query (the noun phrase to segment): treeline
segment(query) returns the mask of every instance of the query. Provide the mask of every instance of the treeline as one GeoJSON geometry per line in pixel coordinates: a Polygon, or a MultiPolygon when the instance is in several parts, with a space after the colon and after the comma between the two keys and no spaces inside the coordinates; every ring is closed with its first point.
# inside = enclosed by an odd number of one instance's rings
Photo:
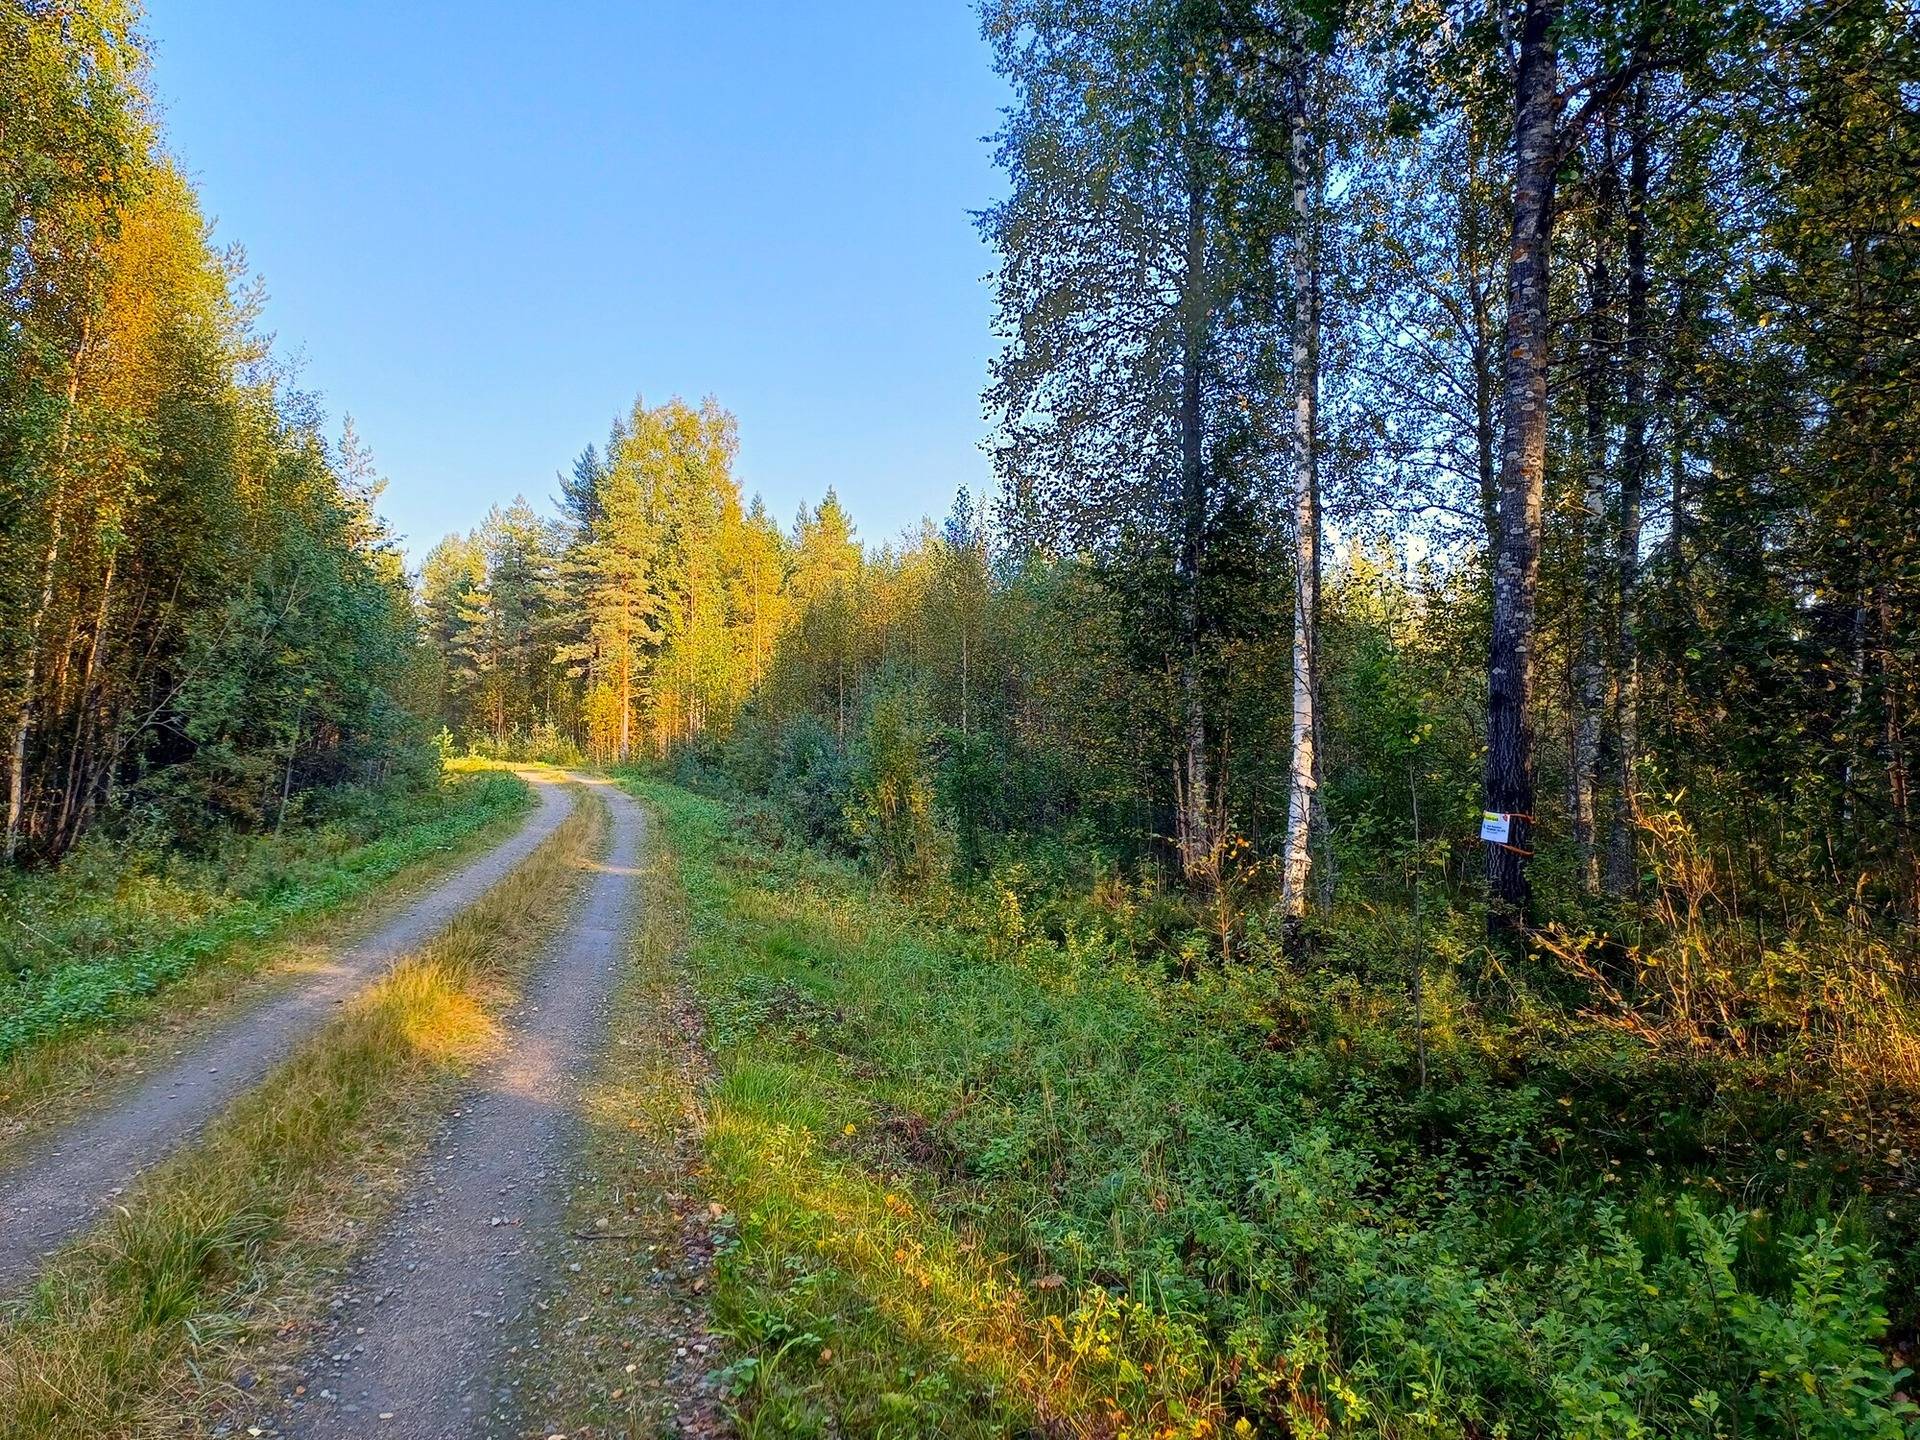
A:
{"type": "Polygon", "coordinates": [[[1648,900],[1721,922],[1756,966],[1799,924],[1830,919],[1901,934],[1920,904],[1909,729],[1920,686],[1920,455],[1913,318],[1920,312],[1920,125],[1906,83],[1916,38],[1885,0],[1675,9],[1538,0],[1474,13],[1135,0],[1062,7],[997,0],[984,23],[1016,100],[998,144],[1011,189],[981,222],[1003,259],[995,281],[1004,344],[988,394],[1001,487],[991,526],[966,497],[946,527],[866,550],[832,498],[784,531],[729,478],[733,423],[713,406],[639,408],[565,478],[553,522],[520,505],[434,553],[424,584],[450,728],[503,744],[537,732],[601,758],[692,754],[791,795],[821,831],[852,823],[899,868],[908,849],[978,864],[993,835],[1066,824],[1130,857],[1159,857],[1200,896],[1244,885],[1298,929],[1340,882],[1433,880],[1461,899],[1488,898],[1495,927],[1649,916],[1648,900]],[[925,841],[877,840],[867,812],[925,824],[925,841]],[[1481,810],[1507,816],[1505,842],[1479,840],[1481,810]]]}
{"type": "Polygon", "coordinates": [[[696,410],[677,399],[654,409],[636,403],[630,417],[614,425],[603,452],[590,446],[561,483],[558,519],[542,518],[523,500],[493,514],[471,535],[447,537],[426,557],[419,581],[425,625],[440,667],[441,717],[447,729],[499,748],[568,745],[606,763],[656,756],[730,719],[762,677],[793,597],[807,594],[814,567],[842,565],[850,526],[831,497],[802,523],[791,546],[757,501],[746,508],[730,469],[737,444],[735,421],[710,400],[696,410]]]}
{"type": "MultiPolygon", "coordinates": [[[[583,757],[605,763],[663,761],[776,803],[811,839],[873,858],[887,876],[903,882],[987,864],[997,837],[1067,828],[1135,862],[1170,856],[1170,755],[1178,751],[1176,688],[1156,624],[1174,586],[1170,570],[1144,561],[1128,571],[1082,557],[1051,558],[1008,544],[981,504],[962,490],[943,522],[869,546],[832,491],[783,528],[732,477],[735,420],[710,399],[697,409],[677,399],[631,410],[561,478],[550,516],[522,500],[433,548],[420,571],[423,620],[439,666],[440,718],[453,740],[496,753],[583,757]]],[[[1455,575],[1408,572],[1389,547],[1351,547],[1332,570],[1323,603],[1343,661],[1334,687],[1351,718],[1335,728],[1338,788],[1357,817],[1343,837],[1357,867],[1372,870],[1399,844],[1382,819],[1357,819],[1371,805],[1404,807],[1406,736],[1393,729],[1472,663],[1473,626],[1444,623],[1449,607],[1473,602],[1455,575]]],[[[1237,598],[1250,609],[1218,691],[1234,731],[1234,844],[1266,844],[1284,825],[1289,717],[1270,703],[1288,685],[1287,577],[1247,571],[1237,598]]],[[[1470,752],[1472,726],[1448,720],[1436,698],[1423,731],[1470,752]]],[[[1430,800],[1460,817],[1471,787],[1422,777],[1430,800]]]]}
{"type": "MultiPolygon", "coordinates": [[[[580,755],[605,764],[682,758],[734,766],[739,780],[763,789],[779,774],[805,801],[817,837],[842,837],[856,760],[869,751],[878,712],[897,702],[921,766],[939,762],[933,737],[955,744],[1004,731],[1027,617],[1010,612],[1014,590],[993,583],[984,521],[963,493],[947,526],[870,552],[832,491],[783,529],[732,477],[736,421],[709,399],[697,409],[676,398],[654,408],[638,403],[562,477],[551,518],[520,499],[466,536],[449,536],[425,558],[419,584],[426,631],[438,659],[441,720],[452,737],[493,752],[580,755]]],[[[913,802],[931,827],[935,818],[918,793],[913,802]]]]}
{"type": "Polygon", "coordinates": [[[0,763],[6,777],[4,850],[9,859],[58,857],[102,815],[178,838],[216,824],[277,825],[306,789],[341,781],[369,781],[430,758],[416,709],[421,666],[411,596],[397,551],[372,510],[378,486],[352,434],[330,446],[313,401],[282,384],[251,322],[259,302],[236,251],[215,251],[191,187],[165,154],[147,93],[133,6],[11,3],[0,8],[0,237],[6,261],[0,361],[0,763]]]}

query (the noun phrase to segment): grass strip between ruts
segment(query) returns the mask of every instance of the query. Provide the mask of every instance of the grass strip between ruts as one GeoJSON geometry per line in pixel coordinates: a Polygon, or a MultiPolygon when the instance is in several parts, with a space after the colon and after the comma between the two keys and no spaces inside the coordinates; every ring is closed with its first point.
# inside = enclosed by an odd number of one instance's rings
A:
{"type": "Polygon", "coordinates": [[[701,1157],[703,1106],[711,1075],[686,971],[687,913],[677,857],[658,823],[649,823],[640,868],[641,899],[622,978],[610,1005],[607,1045],[581,1096],[583,1147],[569,1180],[568,1222],[558,1233],[553,1290],[546,1291],[537,1338],[508,1356],[495,1388],[512,1387],[524,1433],[605,1436],[674,1436],[689,1440],[734,1433],[709,1376],[723,1365],[723,1346],[710,1327],[711,1248],[732,1233],[732,1217],[709,1201],[701,1157]]]}

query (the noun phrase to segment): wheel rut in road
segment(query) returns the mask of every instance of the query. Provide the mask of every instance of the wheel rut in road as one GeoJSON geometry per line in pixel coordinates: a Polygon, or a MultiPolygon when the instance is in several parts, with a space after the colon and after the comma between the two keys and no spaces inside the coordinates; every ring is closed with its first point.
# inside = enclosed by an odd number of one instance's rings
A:
{"type": "Polygon", "coordinates": [[[209,1037],[149,1073],[135,1088],[86,1118],[51,1133],[11,1167],[0,1165],[0,1290],[18,1283],[35,1271],[47,1254],[100,1215],[142,1171],[171,1153],[237,1097],[260,1081],[303,1037],[325,1022],[348,998],[437,933],[550,837],[570,812],[575,796],[571,788],[538,773],[526,773],[535,788],[536,809],[510,838],[458,868],[365,938],[341,949],[309,978],[225,1023],[209,1037]]]}
{"type": "Polygon", "coordinates": [[[520,1002],[507,1019],[499,1055],[470,1082],[395,1211],[334,1299],[289,1409],[278,1418],[286,1434],[323,1440],[383,1434],[425,1440],[503,1433],[513,1426],[513,1396],[496,1390],[506,1349],[530,1335],[538,1282],[561,1263],[568,1167],[581,1139],[579,1096],[604,1043],[609,1008],[639,904],[643,815],[638,803],[610,785],[611,833],[606,853],[574,914],[528,980],[520,1002]]]}

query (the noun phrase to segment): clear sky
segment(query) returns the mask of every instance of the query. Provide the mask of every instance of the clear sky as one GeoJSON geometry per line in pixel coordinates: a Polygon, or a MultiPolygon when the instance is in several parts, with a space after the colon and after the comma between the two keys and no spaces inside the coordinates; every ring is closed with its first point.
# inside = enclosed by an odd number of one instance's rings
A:
{"type": "Polygon", "coordinates": [[[740,478],[784,519],[833,484],[873,542],[946,509],[956,487],[988,484],[979,398],[991,349],[987,251],[969,216],[1001,192],[987,143],[1004,100],[967,0],[595,1],[560,8],[496,0],[299,4],[236,0],[148,0],[146,27],[171,147],[194,177],[220,242],[240,241],[270,294],[264,322],[334,419],[350,413],[390,484],[382,506],[414,555],[520,492],[544,508],[556,473],[635,398],[714,395],[740,419],[740,478]]]}

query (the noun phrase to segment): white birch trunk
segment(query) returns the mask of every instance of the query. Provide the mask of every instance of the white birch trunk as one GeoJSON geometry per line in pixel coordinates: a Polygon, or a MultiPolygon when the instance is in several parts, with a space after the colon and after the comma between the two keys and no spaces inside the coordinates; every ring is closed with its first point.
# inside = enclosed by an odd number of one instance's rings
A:
{"type": "Polygon", "coordinates": [[[1292,184],[1295,230],[1292,252],[1294,315],[1291,356],[1294,382],[1293,453],[1295,544],[1292,664],[1292,716],[1287,827],[1283,852],[1281,909],[1289,936],[1296,933],[1307,909],[1312,855],[1311,845],[1319,772],[1316,745],[1318,731],[1316,660],[1320,522],[1317,483],[1318,256],[1315,241],[1318,196],[1311,116],[1312,65],[1302,50],[1297,56],[1290,120],[1292,184]]]}
{"type": "Polygon", "coordinates": [[[26,636],[26,665],[11,747],[7,816],[4,843],[4,860],[13,862],[20,842],[25,806],[25,771],[27,744],[38,701],[40,640],[47,615],[52,610],[58,568],[64,540],[64,492],[61,474],[71,442],[73,417],[77,403],[81,367],[91,336],[91,318],[84,322],[74,355],[56,452],[49,518],[49,534],[42,564],[40,597],[26,636]]]}

